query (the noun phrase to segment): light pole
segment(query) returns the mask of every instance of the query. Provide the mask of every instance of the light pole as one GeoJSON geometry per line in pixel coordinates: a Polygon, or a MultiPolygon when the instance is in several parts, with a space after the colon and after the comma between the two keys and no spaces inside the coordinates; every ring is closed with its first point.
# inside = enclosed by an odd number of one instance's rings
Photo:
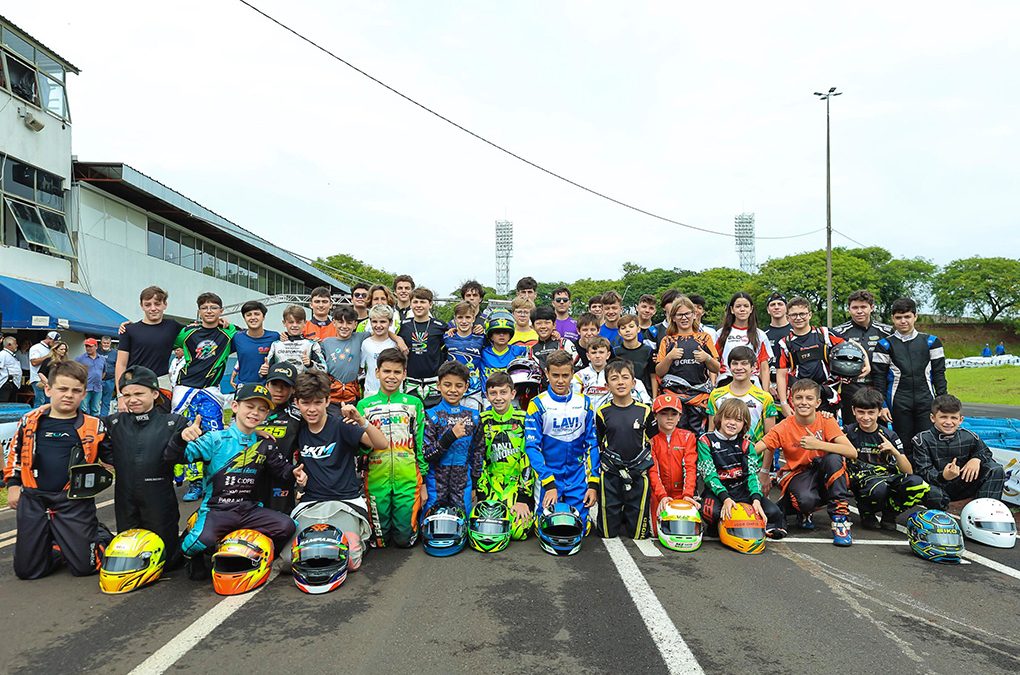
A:
{"type": "Polygon", "coordinates": [[[841,95],[843,92],[837,92],[835,87],[831,87],[826,93],[814,92],[815,96],[826,102],[826,238],[826,275],[827,289],[826,326],[832,328],[833,283],[832,268],[832,232],[831,209],[831,182],[830,159],[831,155],[830,140],[830,126],[829,101],[831,97],[841,95]]]}

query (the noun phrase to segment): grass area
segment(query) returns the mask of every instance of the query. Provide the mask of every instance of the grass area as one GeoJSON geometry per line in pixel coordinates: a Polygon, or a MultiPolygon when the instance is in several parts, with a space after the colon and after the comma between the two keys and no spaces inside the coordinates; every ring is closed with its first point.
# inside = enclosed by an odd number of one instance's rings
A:
{"type": "Polygon", "coordinates": [[[979,323],[955,324],[923,324],[919,322],[916,328],[922,332],[937,335],[944,344],[946,356],[950,358],[962,358],[970,356],[980,356],[986,342],[993,348],[1002,339],[1009,353],[1020,354],[1020,336],[1009,326],[997,323],[987,325],[979,323]]]}
{"type": "Polygon", "coordinates": [[[989,368],[976,368],[950,369],[946,370],[949,392],[964,402],[1017,405],[1020,400],[1020,366],[1000,366],[989,368]]]}

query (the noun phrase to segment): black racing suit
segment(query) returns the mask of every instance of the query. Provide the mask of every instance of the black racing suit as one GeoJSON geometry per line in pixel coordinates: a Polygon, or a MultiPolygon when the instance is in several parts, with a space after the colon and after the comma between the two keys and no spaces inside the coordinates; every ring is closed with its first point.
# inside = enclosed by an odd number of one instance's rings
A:
{"type": "Polygon", "coordinates": [[[856,422],[843,427],[847,437],[858,452],[858,458],[846,460],[850,486],[862,516],[902,512],[922,502],[930,488],[923,478],[915,474],[905,474],[900,471],[894,457],[882,450],[883,441],[887,440],[899,453],[905,453],[900,439],[894,431],[880,427],[872,432],[863,431],[856,422]]]}
{"type": "Polygon", "coordinates": [[[653,464],[649,439],[657,433],[654,417],[648,404],[633,402],[624,408],[611,402],[600,407],[596,414],[595,422],[601,468],[599,504],[600,514],[597,524],[601,537],[615,537],[622,528],[625,535],[637,539],[646,538],[650,530],[649,517],[649,503],[651,492],[648,471],[653,464]]]}
{"type": "Polygon", "coordinates": [[[879,340],[872,358],[873,382],[884,390],[886,398],[886,405],[891,412],[893,428],[901,439],[912,439],[916,434],[931,428],[931,405],[935,396],[947,393],[944,348],[938,337],[915,331],[904,339],[898,334],[879,340]]]}
{"type": "MultiPolygon", "coordinates": [[[[867,327],[863,327],[850,320],[833,328],[833,333],[847,341],[855,342],[866,351],[870,363],[872,362],[874,352],[880,340],[889,337],[893,331],[892,326],[872,321],[867,327]]],[[[842,421],[845,426],[854,421],[852,410],[852,398],[855,392],[863,387],[871,387],[882,390],[882,383],[876,383],[873,370],[866,376],[860,377],[853,381],[843,382],[841,386],[841,405],[842,421]]]]}
{"type": "Polygon", "coordinates": [[[912,439],[910,459],[914,470],[931,486],[924,503],[930,508],[946,509],[951,501],[971,497],[1001,500],[1005,479],[1005,469],[994,458],[985,443],[972,431],[960,428],[952,434],[943,434],[932,428],[918,434],[912,439]],[[944,467],[954,461],[961,470],[967,462],[976,458],[980,463],[979,473],[975,480],[966,483],[961,476],[948,481],[944,476],[944,467]]]}
{"type": "MultiPolygon", "coordinates": [[[[266,433],[272,438],[278,449],[288,460],[294,461],[294,445],[301,419],[300,414],[292,400],[273,409],[263,424],[258,427],[259,431],[266,433]]],[[[259,489],[260,501],[270,508],[289,515],[295,506],[295,492],[293,481],[281,479],[269,472],[264,472],[259,489]]]]}
{"type": "Polygon", "coordinates": [[[116,472],[115,491],[115,512],[118,532],[138,528],[154,531],[164,542],[166,566],[173,566],[179,558],[179,527],[180,513],[174,488],[172,467],[163,461],[163,451],[173,436],[188,426],[188,421],[183,416],[153,410],[147,413],[133,414],[128,412],[116,413],[104,419],[107,433],[100,445],[101,457],[110,457],[116,472]]]}

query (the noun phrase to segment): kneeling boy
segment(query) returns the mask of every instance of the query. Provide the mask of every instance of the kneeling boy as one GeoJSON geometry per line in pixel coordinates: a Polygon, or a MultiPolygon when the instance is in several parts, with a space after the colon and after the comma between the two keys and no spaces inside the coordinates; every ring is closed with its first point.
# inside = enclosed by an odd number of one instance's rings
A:
{"type": "Polygon", "coordinates": [[[426,412],[423,446],[423,455],[430,465],[426,478],[428,497],[425,507],[426,513],[437,502],[461,505],[468,512],[471,506],[470,476],[479,472],[473,468],[481,465],[481,437],[478,433],[479,423],[479,412],[461,404],[470,380],[470,373],[465,365],[457,361],[448,361],[440,366],[437,374],[439,390],[442,400],[426,412]]]}

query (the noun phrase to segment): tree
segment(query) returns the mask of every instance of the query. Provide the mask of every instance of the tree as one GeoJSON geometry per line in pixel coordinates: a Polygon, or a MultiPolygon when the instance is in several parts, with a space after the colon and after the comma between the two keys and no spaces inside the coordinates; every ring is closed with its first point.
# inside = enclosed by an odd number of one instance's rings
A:
{"type": "Polygon", "coordinates": [[[751,287],[752,275],[737,269],[729,268],[711,268],[682,279],[678,288],[686,294],[698,294],[704,297],[706,302],[705,311],[706,324],[720,324],[725,308],[733,294],[739,291],[748,291],[751,287]]]}
{"type": "Polygon", "coordinates": [[[938,276],[932,289],[937,309],[946,314],[963,314],[976,311],[987,324],[999,317],[1016,315],[1020,309],[1020,260],[998,257],[989,258],[974,257],[951,261],[938,276]]]}
{"type": "Polygon", "coordinates": [[[319,257],[313,262],[314,266],[329,275],[347,284],[351,284],[359,280],[363,280],[373,284],[380,284],[392,287],[394,275],[384,270],[376,268],[348,254],[338,253],[324,259],[319,257]]]}
{"type": "Polygon", "coordinates": [[[876,297],[876,308],[880,316],[886,319],[890,318],[889,309],[892,302],[901,297],[911,297],[921,305],[928,296],[934,276],[937,271],[937,266],[922,258],[898,259],[893,257],[891,253],[880,247],[870,247],[859,249],[846,249],[847,254],[860,258],[877,269],[879,277],[877,287],[872,289],[876,297]]]}

